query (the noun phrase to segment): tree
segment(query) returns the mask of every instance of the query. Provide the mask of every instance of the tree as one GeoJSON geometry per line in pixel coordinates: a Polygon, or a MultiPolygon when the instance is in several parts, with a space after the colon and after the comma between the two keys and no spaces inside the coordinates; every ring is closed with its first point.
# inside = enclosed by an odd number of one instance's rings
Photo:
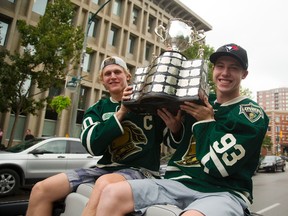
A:
{"type": "Polygon", "coordinates": [[[252,99],[252,91],[250,89],[246,88],[243,88],[241,85],[240,90],[240,94],[244,96],[246,96],[252,99]]]}
{"type": "MultiPolygon", "coordinates": [[[[215,93],[216,91],[216,87],[214,81],[213,83],[212,68],[213,67],[212,63],[210,63],[209,59],[210,55],[214,52],[214,48],[213,48],[208,45],[202,45],[204,50],[203,57],[203,59],[207,61],[208,63],[208,82],[210,89],[210,93],[215,93]]],[[[199,53],[200,45],[199,43],[195,43],[193,46],[186,50],[183,54],[189,59],[194,59],[199,58],[198,53],[199,53]]],[[[252,92],[247,88],[242,88],[241,86],[240,90],[240,94],[243,95],[248,96],[246,97],[252,98],[252,92]]]]}
{"type": "Polygon", "coordinates": [[[37,26],[26,25],[25,21],[19,20],[17,23],[17,27],[21,35],[20,45],[22,49],[11,53],[6,50],[0,51],[0,79],[1,83],[0,98],[0,111],[5,112],[10,111],[15,114],[15,120],[12,127],[8,147],[12,145],[13,140],[18,118],[20,114],[29,114],[36,115],[38,110],[43,108],[48,98],[34,97],[46,91],[51,87],[59,87],[64,85],[63,81],[67,73],[68,65],[76,66],[79,65],[84,39],[83,29],[73,26],[72,21],[74,11],[73,4],[68,0],[57,0],[52,3],[48,3],[46,12],[37,25],[37,26]]]}
{"type": "Polygon", "coordinates": [[[60,116],[63,110],[68,108],[71,104],[71,100],[70,97],[65,96],[61,95],[57,96],[56,96],[51,100],[51,104],[50,102],[49,104],[54,111],[56,111],[56,113],[60,116]]]}
{"type": "Polygon", "coordinates": [[[216,89],[215,85],[213,81],[212,74],[212,64],[209,60],[210,55],[214,52],[214,49],[208,45],[202,45],[199,43],[194,43],[193,46],[184,51],[183,54],[189,59],[195,59],[199,58],[199,52],[200,48],[203,48],[204,50],[203,55],[203,59],[207,61],[208,65],[208,82],[210,89],[211,94],[212,92],[214,93],[216,89]]]}
{"type": "Polygon", "coordinates": [[[263,140],[262,145],[263,148],[267,149],[267,151],[272,149],[272,145],[273,145],[271,141],[271,137],[266,134],[263,140]]]}

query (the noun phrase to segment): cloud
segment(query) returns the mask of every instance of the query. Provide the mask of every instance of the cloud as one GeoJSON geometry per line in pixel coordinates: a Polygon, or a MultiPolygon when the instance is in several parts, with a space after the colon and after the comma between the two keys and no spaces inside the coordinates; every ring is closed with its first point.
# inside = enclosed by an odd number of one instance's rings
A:
{"type": "Polygon", "coordinates": [[[231,42],[239,44],[247,50],[249,61],[249,76],[242,82],[243,87],[248,88],[252,91],[255,97],[257,91],[283,87],[288,87],[288,70],[287,66],[288,34],[288,24],[287,26],[288,14],[287,12],[288,4],[287,0],[276,0],[272,1],[254,0],[253,1],[247,0],[238,1],[224,0],[179,0],[182,2],[211,25],[213,30],[207,33],[207,44],[217,49],[218,47],[231,42]]]}

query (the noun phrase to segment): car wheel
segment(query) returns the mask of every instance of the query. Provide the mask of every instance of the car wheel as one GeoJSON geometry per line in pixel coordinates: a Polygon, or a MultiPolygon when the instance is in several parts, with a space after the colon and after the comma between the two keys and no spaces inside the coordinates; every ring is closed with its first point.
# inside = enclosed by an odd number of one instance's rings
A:
{"type": "Polygon", "coordinates": [[[18,189],[19,188],[20,180],[19,176],[14,170],[8,169],[2,169],[4,170],[0,170],[0,197],[11,195],[15,193],[18,189]]]}
{"type": "Polygon", "coordinates": [[[282,168],[282,172],[285,172],[286,168],[285,164],[282,168]]]}

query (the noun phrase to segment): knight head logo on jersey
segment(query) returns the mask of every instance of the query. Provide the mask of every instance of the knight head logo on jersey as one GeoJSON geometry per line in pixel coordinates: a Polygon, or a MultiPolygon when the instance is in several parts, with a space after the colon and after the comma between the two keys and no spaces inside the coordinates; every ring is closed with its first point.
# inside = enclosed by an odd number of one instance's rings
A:
{"type": "Polygon", "coordinates": [[[132,122],[130,121],[122,121],[121,123],[124,131],[123,135],[120,136],[113,140],[112,144],[109,146],[109,150],[112,156],[113,163],[114,162],[120,162],[126,158],[141,151],[143,149],[138,145],[147,144],[148,141],[142,129],[132,122]]]}
{"type": "Polygon", "coordinates": [[[264,118],[264,114],[261,108],[258,106],[252,103],[248,103],[250,104],[246,104],[240,105],[240,110],[239,114],[244,114],[244,115],[249,121],[253,123],[260,119],[260,118],[264,118]]]}

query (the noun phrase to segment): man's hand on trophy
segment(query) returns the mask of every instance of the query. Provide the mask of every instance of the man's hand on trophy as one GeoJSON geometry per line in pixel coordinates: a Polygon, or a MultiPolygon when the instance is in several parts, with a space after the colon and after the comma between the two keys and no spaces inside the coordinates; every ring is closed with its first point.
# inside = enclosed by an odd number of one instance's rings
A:
{"type": "Polygon", "coordinates": [[[124,89],[122,97],[122,101],[126,101],[131,99],[131,96],[133,92],[133,87],[132,86],[128,86],[124,89]]]}
{"type": "Polygon", "coordinates": [[[192,102],[185,101],[184,104],[180,105],[180,109],[191,115],[198,121],[205,120],[209,120],[214,119],[214,112],[212,107],[208,101],[208,97],[206,95],[203,100],[204,104],[205,105],[198,104],[195,102],[190,101],[192,102]]]}
{"type": "Polygon", "coordinates": [[[181,110],[178,110],[176,115],[174,115],[167,110],[169,109],[163,108],[159,109],[157,109],[157,113],[165,123],[166,125],[170,130],[173,134],[174,136],[178,137],[178,135],[181,135],[182,123],[182,115],[181,110]]]}
{"type": "MultiPolygon", "coordinates": [[[[116,117],[117,117],[120,122],[126,114],[127,113],[131,111],[122,103],[119,110],[116,113],[116,117]]],[[[132,90],[132,86],[127,86],[123,91],[122,97],[122,101],[125,101],[130,100],[130,97],[133,91],[132,90]]]]}

